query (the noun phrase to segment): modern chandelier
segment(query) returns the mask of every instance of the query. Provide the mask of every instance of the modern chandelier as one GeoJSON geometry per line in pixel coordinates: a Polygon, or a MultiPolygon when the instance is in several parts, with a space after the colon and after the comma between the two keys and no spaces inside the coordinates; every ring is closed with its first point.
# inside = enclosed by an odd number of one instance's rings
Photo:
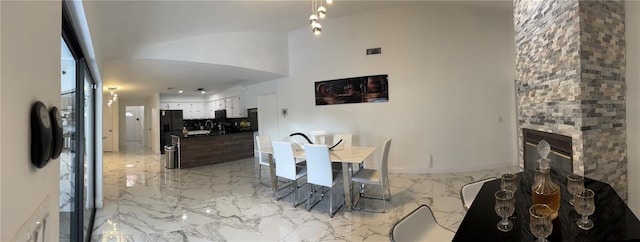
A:
{"type": "Polygon", "coordinates": [[[118,98],[118,94],[116,93],[117,87],[110,87],[106,88],[110,91],[110,98],[108,102],[107,103],[108,107],[110,107],[112,106],[114,102],[116,102],[118,98]]]}
{"type": "Polygon", "coordinates": [[[330,4],[334,1],[332,0],[311,0],[312,6],[312,13],[309,18],[309,19],[313,34],[318,35],[322,32],[322,27],[320,23],[319,24],[319,19],[323,19],[326,17],[327,11],[323,4],[324,1],[328,4],[330,4]],[[319,1],[319,5],[318,7],[317,1],[319,1]]]}

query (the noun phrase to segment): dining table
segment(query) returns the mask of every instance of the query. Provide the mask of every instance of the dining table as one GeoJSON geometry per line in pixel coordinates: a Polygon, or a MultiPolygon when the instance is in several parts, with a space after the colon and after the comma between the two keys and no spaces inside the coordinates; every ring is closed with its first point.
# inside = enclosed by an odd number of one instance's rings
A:
{"type": "MultiPolygon", "coordinates": [[[[346,211],[352,211],[352,195],[351,170],[353,170],[353,164],[361,164],[369,157],[373,154],[376,149],[376,146],[340,146],[329,150],[330,158],[333,163],[342,163],[342,171],[344,194],[344,198],[346,211]]],[[[274,152],[272,147],[257,149],[257,152],[263,153],[268,155],[268,160],[270,169],[271,187],[275,191],[277,179],[275,168],[275,163],[273,159],[273,154],[274,152]]],[[[293,152],[296,159],[306,159],[304,149],[294,148],[293,152]]],[[[259,166],[258,161],[256,161],[256,166],[259,166]]]]}
{"type": "MultiPolygon", "coordinates": [[[[561,194],[561,202],[557,218],[553,220],[553,232],[546,240],[554,241],[640,241],[640,221],[616,192],[609,184],[585,177],[584,186],[595,191],[595,212],[588,217],[594,222],[595,226],[589,230],[580,229],[575,222],[581,217],[569,202],[572,196],[567,190],[567,184],[566,173],[552,169],[550,173],[553,181],[560,186],[561,194]]],[[[497,229],[496,225],[501,219],[495,212],[495,192],[501,189],[501,179],[490,181],[484,184],[465,215],[452,241],[534,241],[535,239],[529,228],[529,209],[532,205],[532,186],[534,182],[534,171],[527,170],[517,173],[517,190],[514,194],[516,210],[509,219],[513,222],[513,229],[508,232],[503,232],[497,229]]]]}

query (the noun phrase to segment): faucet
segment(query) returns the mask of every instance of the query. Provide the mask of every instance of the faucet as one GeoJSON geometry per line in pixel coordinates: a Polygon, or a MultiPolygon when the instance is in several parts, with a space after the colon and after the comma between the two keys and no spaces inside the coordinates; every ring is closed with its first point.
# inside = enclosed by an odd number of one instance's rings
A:
{"type": "Polygon", "coordinates": [[[214,126],[212,121],[211,120],[207,120],[205,124],[205,128],[206,127],[211,130],[213,127],[214,126]]]}

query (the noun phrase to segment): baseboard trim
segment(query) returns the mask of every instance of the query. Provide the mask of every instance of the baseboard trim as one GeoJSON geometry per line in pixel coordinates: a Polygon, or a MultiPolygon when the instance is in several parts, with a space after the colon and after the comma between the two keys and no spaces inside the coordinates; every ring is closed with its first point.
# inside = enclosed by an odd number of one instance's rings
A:
{"type": "Polygon", "coordinates": [[[511,166],[515,166],[518,164],[514,162],[502,162],[500,163],[482,164],[466,165],[463,167],[449,167],[427,168],[389,168],[389,173],[413,173],[417,174],[428,173],[445,173],[466,172],[482,170],[502,168],[511,166]]]}

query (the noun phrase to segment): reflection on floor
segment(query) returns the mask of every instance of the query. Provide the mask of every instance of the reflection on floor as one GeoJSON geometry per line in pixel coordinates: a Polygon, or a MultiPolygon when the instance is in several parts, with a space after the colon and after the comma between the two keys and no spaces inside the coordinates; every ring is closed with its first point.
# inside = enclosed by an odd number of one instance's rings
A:
{"type": "MultiPolygon", "coordinates": [[[[327,202],[323,201],[311,211],[307,211],[303,205],[293,208],[289,197],[276,202],[270,188],[257,183],[253,159],[247,159],[197,168],[179,170],[164,168],[164,156],[152,154],[148,151],[123,151],[119,153],[105,153],[104,166],[104,186],[105,204],[103,209],[98,209],[94,226],[92,241],[305,241],[387,241],[390,228],[399,219],[423,203],[431,206],[438,221],[446,227],[455,231],[464,215],[459,195],[460,187],[466,183],[492,176],[498,176],[501,172],[516,171],[517,167],[453,174],[390,174],[392,199],[387,213],[347,212],[343,208],[331,219],[327,212],[327,202]]],[[[267,169],[263,169],[263,178],[268,177],[267,169]]],[[[372,206],[378,206],[382,203],[375,204],[367,203],[372,206]]]]}

